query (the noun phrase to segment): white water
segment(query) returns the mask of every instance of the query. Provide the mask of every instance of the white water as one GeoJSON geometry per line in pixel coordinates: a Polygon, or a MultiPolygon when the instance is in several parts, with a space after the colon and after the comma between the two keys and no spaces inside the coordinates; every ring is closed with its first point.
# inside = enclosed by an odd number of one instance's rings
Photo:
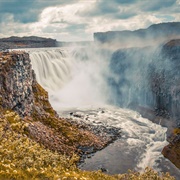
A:
{"type": "Polygon", "coordinates": [[[71,77],[71,70],[74,62],[69,58],[67,50],[63,49],[53,49],[49,50],[45,49],[43,50],[31,50],[30,56],[32,63],[33,68],[36,74],[36,78],[39,83],[48,91],[58,90],[58,89],[63,87],[63,85],[67,83],[71,77]]]}
{"type": "MultiPolygon", "coordinates": [[[[121,152],[121,156],[126,156],[130,154],[133,150],[140,151],[134,155],[137,160],[132,169],[142,170],[146,167],[152,167],[158,169],[159,164],[155,164],[157,160],[163,158],[161,151],[168,143],[166,140],[166,134],[167,128],[161,126],[157,124],[153,123],[149,119],[142,118],[140,114],[134,111],[111,106],[107,106],[102,108],[93,107],[79,108],[72,110],[82,117],[83,121],[89,124],[100,125],[100,124],[106,127],[117,127],[121,129],[121,134],[122,136],[120,140],[122,144],[123,141],[127,143],[122,145],[124,145],[128,147],[125,152],[121,152]]],[[[58,112],[62,115],[67,117],[71,117],[68,112],[64,113],[58,112]]],[[[87,163],[90,164],[91,160],[86,160],[84,166],[85,168],[87,163]]],[[[74,117],[75,121],[81,121],[80,118],[74,117]]],[[[119,151],[123,150],[123,147],[119,147],[118,150],[119,151]]],[[[92,170],[95,166],[93,164],[92,170]]],[[[119,156],[119,162],[121,159],[119,156]]],[[[123,163],[125,162],[120,162],[123,163]]]]}
{"type": "MultiPolygon", "coordinates": [[[[148,166],[160,171],[168,168],[163,165],[165,161],[170,164],[169,160],[165,160],[161,153],[164,146],[168,144],[166,140],[166,133],[167,129],[159,125],[153,123],[147,119],[141,117],[138,113],[131,110],[118,108],[113,106],[107,106],[107,103],[109,92],[105,78],[108,72],[108,62],[98,53],[94,55],[91,50],[85,49],[76,50],[68,49],[39,49],[30,51],[30,57],[32,61],[32,65],[38,81],[49,93],[50,102],[57,112],[62,116],[69,117],[69,112],[73,112],[80,113],[83,118],[81,119],[73,117],[78,121],[82,120],[96,125],[100,123],[107,127],[117,127],[121,129],[122,134],[122,138],[118,140],[114,159],[120,161],[119,167],[123,168],[124,161],[121,162],[123,157],[130,158],[124,171],[130,168],[132,169],[141,170],[148,166]],[[76,55],[84,51],[87,51],[86,58],[76,55]],[[122,156],[118,158],[118,152],[122,156]],[[102,108],[103,110],[106,113],[102,113],[102,108]],[[131,153],[134,153],[132,158],[131,153]]],[[[85,163],[82,168],[87,169],[92,169],[97,168],[98,164],[97,161],[92,158],[85,163]],[[91,168],[91,163],[93,167],[91,168]]],[[[117,163],[113,166],[112,161],[113,155],[111,154],[109,158],[104,162],[102,162],[110,165],[106,168],[112,171],[111,167],[115,167],[117,163]]],[[[115,174],[122,171],[118,169],[114,171],[115,174]]],[[[98,155],[95,155],[95,159],[98,159],[98,155]]],[[[106,153],[104,157],[108,156],[106,153]]],[[[109,151],[104,150],[108,153],[109,151]]],[[[101,157],[99,161],[103,158],[101,157]]]]}
{"type": "Polygon", "coordinates": [[[84,49],[72,49],[48,49],[34,50],[30,50],[30,56],[32,63],[33,68],[36,74],[37,80],[49,93],[51,103],[53,103],[54,108],[57,109],[64,107],[74,107],[85,106],[91,104],[95,105],[100,104],[98,105],[106,104],[108,95],[108,88],[107,83],[105,78],[107,71],[108,62],[101,58],[101,55],[97,54],[93,54],[92,50],[84,49]],[[81,54],[85,53],[82,57],[81,54]]]}

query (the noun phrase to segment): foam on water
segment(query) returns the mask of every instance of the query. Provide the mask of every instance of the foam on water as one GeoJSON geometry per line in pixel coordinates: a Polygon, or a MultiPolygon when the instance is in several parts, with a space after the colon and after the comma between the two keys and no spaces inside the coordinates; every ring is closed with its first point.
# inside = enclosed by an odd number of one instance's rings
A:
{"type": "MultiPolygon", "coordinates": [[[[105,126],[113,127],[117,127],[121,129],[122,135],[122,139],[125,139],[128,145],[128,150],[135,149],[139,149],[142,153],[137,156],[138,161],[136,165],[135,163],[133,167],[142,170],[147,166],[151,167],[156,168],[156,162],[158,159],[163,157],[161,151],[164,146],[168,144],[166,140],[166,134],[167,128],[161,126],[153,123],[147,119],[142,118],[140,114],[134,111],[111,106],[108,106],[104,108],[82,108],[75,111],[83,117],[83,121],[87,123],[91,123],[95,125],[100,123],[105,126]]],[[[59,113],[64,116],[70,116],[67,114],[63,114],[59,113]]],[[[81,120],[74,117],[76,121],[81,120]]]]}
{"type": "Polygon", "coordinates": [[[165,159],[161,152],[164,146],[165,146],[169,143],[166,140],[166,134],[167,128],[163,127],[160,125],[153,123],[149,120],[143,117],[138,113],[134,111],[127,109],[122,109],[118,107],[110,106],[105,106],[100,108],[91,106],[91,107],[78,108],[74,109],[67,109],[63,111],[57,110],[61,116],[75,119],[77,121],[83,121],[89,124],[99,125],[101,124],[107,127],[117,127],[121,129],[121,138],[108,146],[104,149],[96,153],[90,158],[85,159],[85,162],[80,165],[80,168],[84,170],[97,170],[103,167],[103,168],[107,169],[109,174],[122,173],[126,173],[130,169],[139,171],[143,171],[147,167],[151,167],[156,170],[160,172],[169,172],[177,178],[180,177],[180,172],[169,160],[165,159]],[[80,118],[71,116],[70,113],[71,112],[78,114],[80,118]]]}

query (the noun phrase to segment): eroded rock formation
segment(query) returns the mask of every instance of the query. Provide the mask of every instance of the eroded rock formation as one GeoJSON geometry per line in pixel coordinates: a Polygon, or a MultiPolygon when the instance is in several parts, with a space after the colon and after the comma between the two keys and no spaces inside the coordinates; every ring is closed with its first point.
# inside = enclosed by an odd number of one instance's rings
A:
{"type": "Polygon", "coordinates": [[[33,89],[32,91],[34,76],[35,76],[30,63],[28,54],[23,52],[12,52],[10,53],[1,53],[0,56],[0,94],[1,104],[4,108],[8,108],[15,111],[19,114],[23,116],[27,116],[26,115],[30,116],[32,112],[32,108],[34,103],[33,89]]]}

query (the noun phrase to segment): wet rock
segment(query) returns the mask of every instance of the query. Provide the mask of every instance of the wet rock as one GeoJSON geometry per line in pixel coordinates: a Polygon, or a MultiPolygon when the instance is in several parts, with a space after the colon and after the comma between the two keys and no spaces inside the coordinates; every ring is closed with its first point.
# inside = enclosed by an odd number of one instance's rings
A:
{"type": "Polygon", "coordinates": [[[82,115],[78,114],[72,114],[73,116],[78,118],[82,118],[82,115]]]}
{"type": "Polygon", "coordinates": [[[174,164],[176,165],[176,167],[180,168],[180,134],[179,134],[172,136],[169,140],[170,144],[164,147],[163,151],[162,152],[163,155],[167,158],[174,164]]]}
{"type": "Polygon", "coordinates": [[[103,172],[107,172],[107,169],[103,167],[99,169],[103,172]]]}

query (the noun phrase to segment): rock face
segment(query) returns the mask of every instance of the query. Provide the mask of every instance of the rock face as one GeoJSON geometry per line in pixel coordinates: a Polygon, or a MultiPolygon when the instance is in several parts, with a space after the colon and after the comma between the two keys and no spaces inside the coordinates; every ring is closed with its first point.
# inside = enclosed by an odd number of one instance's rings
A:
{"type": "Polygon", "coordinates": [[[138,105],[156,110],[157,115],[168,117],[170,116],[177,121],[177,125],[180,121],[180,103],[179,105],[180,99],[179,93],[180,91],[180,81],[179,83],[180,76],[179,71],[180,63],[179,65],[180,53],[180,40],[173,40],[162,46],[153,47],[137,48],[121,49],[114,52],[111,59],[110,68],[115,75],[109,78],[109,83],[112,88],[113,99],[114,103],[123,107],[128,107],[132,108],[138,105]]]}
{"type": "Polygon", "coordinates": [[[11,36],[13,37],[5,38],[0,39],[0,49],[7,49],[24,48],[32,48],[49,47],[56,47],[57,45],[57,41],[55,39],[47,38],[38,37],[34,36],[24,37],[19,37],[11,36]]]}
{"type": "Polygon", "coordinates": [[[34,101],[34,99],[32,87],[34,77],[34,73],[31,67],[31,66],[28,53],[20,52],[13,52],[9,53],[1,53],[0,66],[0,95],[1,103],[4,108],[9,108],[19,113],[20,115],[25,116],[30,116],[32,112],[32,108],[34,101]]]}
{"type": "Polygon", "coordinates": [[[161,52],[161,56],[158,60],[158,62],[153,62],[151,65],[151,74],[150,78],[151,86],[152,91],[155,96],[156,104],[156,108],[159,110],[165,111],[169,113],[171,117],[176,120],[178,125],[180,122],[180,93],[179,95],[180,89],[180,76],[179,72],[180,62],[179,63],[180,57],[180,40],[172,40],[164,45],[162,48],[161,52]],[[159,67],[157,69],[157,63],[159,67]]]}
{"type": "Polygon", "coordinates": [[[164,148],[162,152],[163,155],[167,158],[173,163],[180,169],[180,134],[176,134],[178,135],[173,135],[169,141],[170,141],[170,144],[165,147],[164,148]]]}
{"type": "Polygon", "coordinates": [[[146,29],[141,29],[133,31],[118,31],[100,32],[94,33],[94,38],[95,42],[98,42],[102,44],[111,44],[116,46],[116,48],[119,47],[134,47],[148,45],[152,45],[156,43],[161,43],[168,40],[173,39],[180,37],[180,30],[179,32],[180,26],[180,22],[174,22],[170,23],[166,23],[156,24],[152,25],[146,29]]]}
{"type": "Polygon", "coordinates": [[[150,89],[150,86],[148,80],[148,67],[151,61],[152,61],[151,57],[154,51],[154,49],[150,49],[149,47],[147,48],[138,48],[120,49],[114,52],[111,59],[110,65],[110,69],[113,74],[113,76],[109,78],[108,82],[111,88],[113,98],[111,99],[113,103],[122,107],[131,107],[131,109],[133,105],[138,106],[136,105],[147,106],[154,106],[154,99],[150,89]]]}

